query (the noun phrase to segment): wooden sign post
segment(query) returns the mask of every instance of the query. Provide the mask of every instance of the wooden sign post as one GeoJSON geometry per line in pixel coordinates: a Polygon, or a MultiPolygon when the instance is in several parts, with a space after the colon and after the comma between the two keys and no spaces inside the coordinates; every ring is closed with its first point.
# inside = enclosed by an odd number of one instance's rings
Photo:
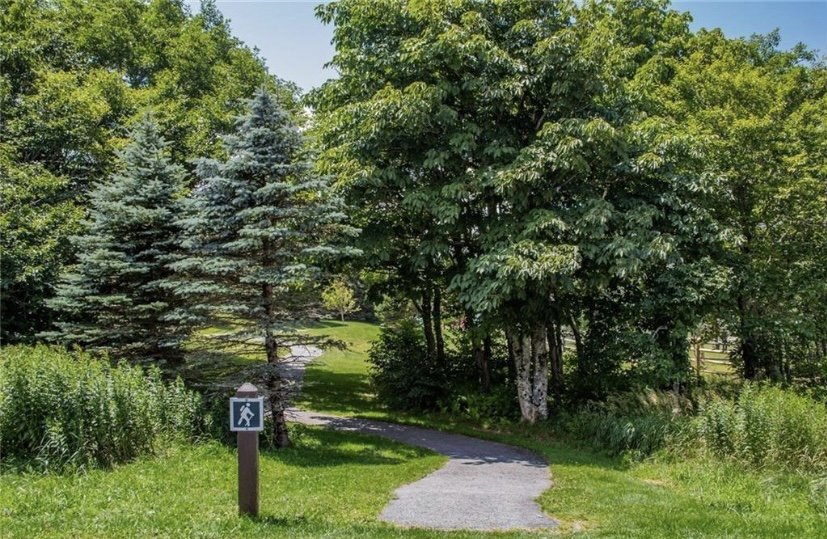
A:
{"type": "Polygon", "coordinates": [[[236,391],[236,397],[230,399],[230,423],[231,431],[237,431],[238,461],[238,503],[240,515],[259,516],[259,431],[263,430],[264,416],[263,398],[259,396],[257,388],[249,383],[245,383],[236,391]]]}

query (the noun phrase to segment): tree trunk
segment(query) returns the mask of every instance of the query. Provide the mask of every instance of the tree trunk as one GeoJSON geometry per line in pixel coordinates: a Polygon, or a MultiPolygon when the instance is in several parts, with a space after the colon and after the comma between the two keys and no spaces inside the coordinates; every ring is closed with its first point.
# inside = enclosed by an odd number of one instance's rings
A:
{"type": "Polygon", "coordinates": [[[274,307],[272,303],[272,285],[264,284],[262,290],[262,298],[265,308],[266,315],[265,326],[265,346],[267,362],[271,367],[265,381],[267,388],[274,428],[274,439],[277,447],[284,448],[291,446],[284,413],[286,395],[285,386],[278,367],[278,344],[272,332],[272,326],[274,314],[274,307]]]}
{"type": "Polygon", "coordinates": [[[479,339],[478,336],[473,336],[472,351],[478,374],[479,388],[484,392],[488,392],[491,386],[490,373],[488,365],[490,354],[490,337],[487,336],[484,340],[479,339]]]}
{"type": "Polygon", "coordinates": [[[286,394],[285,382],[276,368],[273,368],[267,376],[266,382],[268,393],[268,399],[273,420],[273,431],[275,444],[279,448],[289,448],[291,444],[284,412],[285,408],[286,394]]]}
{"type": "Polygon", "coordinates": [[[509,383],[515,382],[517,375],[516,367],[517,361],[513,344],[508,332],[506,330],[506,340],[507,346],[508,360],[507,364],[508,370],[507,374],[509,383]]]}
{"type": "Polygon", "coordinates": [[[740,326],[739,336],[742,362],[743,362],[744,378],[748,380],[755,380],[758,375],[758,357],[753,335],[748,326],[747,299],[741,295],[738,299],[739,318],[740,326]]]}
{"type": "Polygon", "coordinates": [[[482,370],[483,386],[485,391],[490,390],[491,385],[490,366],[492,358],[492,339],[490,334],[486,334],[483,343],[482,370]]]}
{"type": "Polygon", "coordinates": [[[435,286],[433,293],[433,325],[435,337],[436,357],[437,362],[441,365],[445,363],[445,347],[442,327],[441,304],[441,291],[439,286],[435,286]]]}
{"type": "Polygon", "coordinates": [[[550,364],[551,384],[552,392],[558,405],[561,404],[564,386],[563,357],[564,347],[564,343],[560,324],[552,322],[548,324],[546,329],[548,337],[550,364]]]}
{"type": "Polygon", "coordinates": [[[422,317],[424,334],[426,342],[426,352],[428,359],[434,359],[436,346],[435,338],[433,329],[432,310],[432,300],[430,288],[426,285],[422,291],[422,307],[420,311],[422,317]]]}
{"type": "Polygon", "coordinates": [[[510,329],[506,334],[513,350],[515,362],[518,399],[523,420],[531,423],[548,418],[547,388],[548,384],[548,349],[544,326],[538,326],[531,331],[519,334],[510,329]]]}
{"type": "Polygon", "coordinates": [[[573,334],[575,342],[575,346],[576,362],[578,374],[581,378],[585,376],[586,370],[585,357],[584,353],[582,335],[579,324],[575,315],[571,311],[567,310],[567,314],[568,322],[573,334]]]}

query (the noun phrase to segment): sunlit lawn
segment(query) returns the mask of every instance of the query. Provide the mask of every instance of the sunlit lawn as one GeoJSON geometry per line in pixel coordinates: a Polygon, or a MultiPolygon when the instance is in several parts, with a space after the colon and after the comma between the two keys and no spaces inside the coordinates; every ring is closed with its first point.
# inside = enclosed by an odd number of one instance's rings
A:
{"type": "Polygon", "coordinates": [[[642,463],[631,463],[603,456],[560,440],[550,428],[496,423],[485,425],[478,421],[437,414],[415,416],[388,411],[372,398],[365,352],[378,330],[370,324],[329,322],[311,329],[349,342],[349,349],[328,351],[308,368],[301,404],[314,410],[418,424],[480,436],[531,448],[545,456],[551,464],[554,487],[540,496],[539,503],[548,514],[561,520],[560,533],[588,537],[737,538],[767,537],[812,538],[827,537],[827,515],[817,513],[809,498],[808,479],[790,474],[747,471],[737,466],[696,458],[661,456],[642,463]]]}
{"type": "MultiPolygon", "coordinates": [[[[0,474],[0,537],[418,537],[480,537],[481,533],[443,533],[400,529],[378,522],[378,515],[397,487],[415,480],[442,465],[444,457],[377,438],[292,425],[293,449],[261,454],[261,518],[256,520],[236,516],[236,458],[234,449],[212,442],[190,445],[171,443],[156,455],[109,471],[94,471],[74,476],[0,474]]],[[[308,370],[300,405],[316,410],[422,424],[530,447],[550,461],[554,486],[538,499],[545,512],[561,521],[561,528],[553,532],[518,532],[486,536],[537,537],[549,536],[671,538],[699,537],[718,538],[827,538],[827,518],[808,496],[807,479],[789,474],[748,472],[736,466],[690,457],[660,457],[640,464],[602,456],[558,439],[551,428],[481,422],[438,414],[404,415],[385,410],[372,396],[365,353],[379,330],[375,325],[357,322],[323,322],[305,330],[315,335],[324,334],[346,342],[346,349],[329,349],[308,370]]],[[[226,379],[261,357],[194,357],[201,376],[226,379]]]]}

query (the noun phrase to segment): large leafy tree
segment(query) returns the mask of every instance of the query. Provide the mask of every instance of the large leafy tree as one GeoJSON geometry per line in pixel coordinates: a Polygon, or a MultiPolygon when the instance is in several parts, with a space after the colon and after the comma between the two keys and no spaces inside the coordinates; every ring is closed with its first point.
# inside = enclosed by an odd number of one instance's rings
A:
{"type": "Polygon", "coordinates": [[[0,108],[3,112],[0,140],[4,218],[0,223],[2,240],[14,238],[14,247],[3,244],[0,301],[3,321],[0,339],[7,341],[31,339],[37,331],[49,328],[51,314],[45,306],[62,266],[73,261],[67,242],[87,202],[91,186],[109,176],[116,166],[116,151],[124,146],[126,132],[148,108],[153,110],[162,133],[170,142],[171,159],[187,168],[192,157],[221,153],[218,135],[231,129],[234,116],[240,112],[244,99],[263,83],[288,95],[294,91],[268,75],[260,57],[231,35],[228,24],[208,1],[198,15],[192,15],[181,0],[56,0],[0,0],[0,108]],[[51,219],[49,227],[23,218],[28,211],[51,219]]]}
{"type": "MultiPolygon", "coordinates": [[[[717,232],[698,203],[705,190],[692,140],[666,119],[651,116],[649,94],[669,76],[659,66],[679,53],[688,34],[686,17],[667,9],[666,2],[461,2],[368,2],[353,0],[333,3],[319,9],[323,19],[336,24],[334,64],[342,75],[315,94],[324,151],[321,164],[340,175],[345,193],[361,205],[362,240],[378,264],[412,286],[450,284],[474,321],[504,330],[516,363],[518,391],[524,419],[532,421],[547,416],[547,383],[550,365],[558,388],[562,387],[562,325],[590,317],[577,295],[586,294],[610,307],[607,322],[613,329],[622,311],[631,330],[650,340],[652,361],[659,363],[657,383],[681,382],[689,371],[684,344],[693,313],[673,300],[698,281],[703,270],[701,246],[716,242],[717,232]]],[[[600,340],[597,324],[588,325],[584,340],[600,340]]],[[[604,359],[600,352],[580,360],[582,367],[604,359]]]]}
{"type": "Polygon", "coordinates": [[[185,170],[170,161],[167,141],[160,136],[157,126],[149,119],[143,119],[133,130],[130,142],[123,151],[119,171],[110,178],[97,184],[90,195],[89,214],[83,234],[70,238],[79,262],[63,275],[57,287],[56,297],[50,301],[50,306],[59,313],[56,331],[45,334],[65,344],[78,344],[92,350],[111,352],[115,356],[141,360],[162,359],[174,361],[180,357],[179,345],[187,334],[187,328],[163,319],[175,307],[174,298],[159,285],[170,273],[166,266],[178,249],[178,228],[175,221],[185,184],[185,170]]]}
{"type": "Polygon", "coordinates": [[[728,40],[718,32],[701,32],[693,39],[685,59],[675,65],[676,74],[671,84],[661,90],[670,115],[707,143],[707,166],[719,178],[711,209],[720,222],[733,232],[722,260],[732,274],[730,291],[717,302],[719,317],[727,321],[740,343],[735,355],[746,379],[790,380],[798,372],[799,377],[825,359],[825,317],[825,231],[827,227],[827,175],[825,171],[827,100],[827,69],[812,62],[814,56],[801,46],[791,51],[778,51],[778,33],[741,40],[728,40]]]}
{"type": "Polygon", "coordinates": [[[295,324],[321,310],[313,285],[322,275],[324,262],[353,250],[337,247],[333,242],[342,234],[352,234],[338,199],[329,196],[328,180],[311,175],[300,134],[289,113],[273,95],[261,89],[250,102],[249,112],[238,120],[236,133],[225,138],[228,160],[203,160],[198,168],[200,181],[188,202],[188,217],[184,220],[186,253],[171,265],[178,275],[166,285],[187,304],[170,318],[187,325],[224,327],[229,329],[211,339],[213,344],[223,343],[238,350],[246,346],[265,351],[267,363],[261,375],[268,391],[274,418],[276,443],[282,447],[290,444],[284,419],[284,393],[278,364],[290,347],[308,339],[294,331],[295,324]]]}

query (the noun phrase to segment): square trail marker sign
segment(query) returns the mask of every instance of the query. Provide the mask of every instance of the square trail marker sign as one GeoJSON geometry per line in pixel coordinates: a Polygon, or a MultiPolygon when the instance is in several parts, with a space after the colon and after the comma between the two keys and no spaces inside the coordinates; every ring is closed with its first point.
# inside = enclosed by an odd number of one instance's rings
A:
{"type": "Polygon", "coordinates": [[[264,412],[263,397],[251,398],[244,398],[232,397],[230,400],[230,431],[262,431],[264,427],[263,423],[264,417],[264,412]]]}

